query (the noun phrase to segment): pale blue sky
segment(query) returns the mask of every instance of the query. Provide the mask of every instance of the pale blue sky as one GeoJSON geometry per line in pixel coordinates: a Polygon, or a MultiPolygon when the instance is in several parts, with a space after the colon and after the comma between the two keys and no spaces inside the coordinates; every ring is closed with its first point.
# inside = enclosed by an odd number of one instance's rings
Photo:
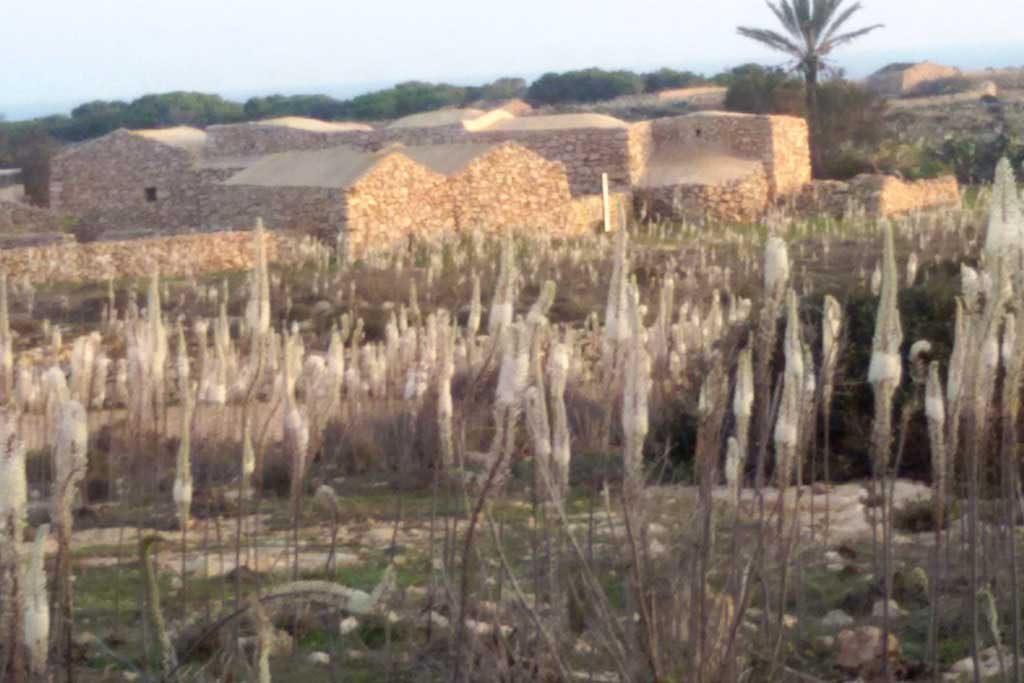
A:
{"type": "MultiPolygon", "coordinates": [[[[0,109],[9,119],[64,109],[90,98],[132,98],[144,93],[180,89],[211,91],[237,98],[273,92],[327,92],[341,96],[411,78],[470,83],[506,74],[533,78],[543,71],[597,66],[641,69],[664,66],[710,72],[747,61],[779,63],[779,57],[736,35],[736,24],[772,25],[774,19],[762,0],[515,0],[485,2],[460,0],[4,0],[0,15],[0,109]]],[[[835,55],[837,62],[859,76],[889,61],[931,59],[969,67],[1024,65],[1024,2],[1018,0],[863,0],[865,7],[853,25],[880,22],[888,26],[835,55]]]]}

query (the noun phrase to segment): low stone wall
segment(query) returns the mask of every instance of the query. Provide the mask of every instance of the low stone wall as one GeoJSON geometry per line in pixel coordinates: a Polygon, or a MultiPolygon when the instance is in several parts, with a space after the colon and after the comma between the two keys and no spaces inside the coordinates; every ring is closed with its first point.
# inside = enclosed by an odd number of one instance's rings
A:
{"type": "MultiPolygon", "coordinates": [[[[69,282],[102,280],[111,277],[145,277],[157,270],[167,277],[186,277],[203,273],[248,269],[252,267],[253,247],[253,233],[249,230],[133,240],[79,244],[72,242],[36,247],[24,247],[0,250],[0,268],[13,278],[26,278],[32,282],[69,282]]],[[[293,237],[267,232],[265,236],[269,260],[278,262],[295,260],[298,256],[293,237]]]]}
{"type": "Polygon", "coordinates": [[[67,228],[71,224],[72,219],[53,211],[36,207],[19,202],[0,201],[0,234],[28,234],[51,233],[59,232],[67,228]]]}
{"type": "MultiPolygon", "coordinates": [[[[562,236],[571,237],[589,234],[598,234],[604,230],[604,222],[603,201],[600,195],[595,196],[591,195],[574,199],[570,202],[564,230],[562,236]]],[[[621,227],[624,217],[627,221],[633,212],[633,195],[630,191],[620,193],[611,193],[609,197],[610,209],[610,230],[614,231],[621,227]]]]}
{"type": "Polygon", "coordinates": [[[836,218],[844,217],[853,206],[861,208],[870,216],[876,218],[886,218],[921,210],[960,206],[960,189],[955,176],[944,176],[933,179],[907,182],[892,176],[861,174],[848,182],[834,181],[816,181],[806,186],[796,199],[794,207],[798,213],[808,216],[826,214],[836,218]]]}
{"type": "Polygon", "coordinates": [[[635,189],[636,202],[640,208],[640,214],[647,218],[677,220],[683,219],[704,224],[713,222],[734,223],[749,223],[758,221],[763,217],[769,204],[769,186],[768,179],[763,169],[759,168],[753,173],[740,179],[716,185],[696,185],[692,184],[664,187],[635,189]]]}
{"type": "Polygon", "coordinates": [[[862,181],[855,178],[853,182],[855,194],[863,198],[863,202],[869,213],[881,217],[887,217],[919,210],[953,206],[959,206],[960,202],[959,184],[954,176],[944,176],[936,179],[907,182],[891,176],[870,176],[862,181]]]}

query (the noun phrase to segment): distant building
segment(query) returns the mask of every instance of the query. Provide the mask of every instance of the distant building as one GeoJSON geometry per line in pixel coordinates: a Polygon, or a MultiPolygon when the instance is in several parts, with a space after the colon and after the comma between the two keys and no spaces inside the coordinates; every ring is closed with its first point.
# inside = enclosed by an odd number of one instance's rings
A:
{"type": "Polygon", "coordinates": [[[918,63],[894,63],[886,66],[874,73],[866,79],[867,87],[878,94],[887,97],[902,97],[911,93],[922,84],[947,78],[959,76],[961,72],[955,68],[926,61],[918,63]]]}
{"type": "Polygon", "coordinates": [[[456,230],[548,230],[560,234],[565,228],[570,196],[564,168],[516,145],[464,145],[393,146],[372,154],[341,147],[323,150],[289,152],[268,156],[229,178],[221,185],[208,188],[204,202],[208,227],[226,228],[250,225],[260,216],[270,226],[331,237],[345,230],[349,246],[354,252],[401,243],[411,237],[428,237],[456,230]]]}
{"type": "Polygon", "coordinates": [[[120,130],[65,150],[53,160],[51,196],[55,210],[101,223],[109,232],[132,231],[174,232],[247,227],[261,216],[269,227],[320,235],[328,239],[346,229],[352,249],[383,247],[417,235],[455,229],[518,230],[564,236],[601,224],[602,175],[606,175],[613,203],[620,207],[635,197],[653,213],[704,220],[755,221],[778,199],[798,192],[811,180],[807,125],[801,118],[710,111],[635,123],[600,114],[586,113],[516,117],[505,108],[487,111],[447,110],[411,117],[385,128],[291,117],[197,129],[184,127],[137,131],[120,130]]]}
{"type": "Polygon", "coordinates": [[[156,230],[170,232],[194,230],[200,223],[199,192],[205,181],[196,167],[206,140],[206,132],[194,128],[177,127],[168,129],[131,131],[121,129],[99,138],[69,148],[52,160],[50,201],[52,210],[81,217],[103,224],[109,230],[156,230]]]}

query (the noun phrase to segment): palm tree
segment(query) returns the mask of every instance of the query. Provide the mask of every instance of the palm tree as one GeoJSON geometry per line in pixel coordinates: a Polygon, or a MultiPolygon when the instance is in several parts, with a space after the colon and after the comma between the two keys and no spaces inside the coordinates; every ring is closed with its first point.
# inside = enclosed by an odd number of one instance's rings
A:
{"type": "Polygon", "coordinates": [[[798,71],[804,76],[806,106],[810,136],[811,159],[814,175],[819,177],[821,170],[821,152],[817,138],[818,124],[818,103],[817,94],[819,74],[827,65],[826,58],[834,49],[869,33],[883,25],[877,24],[851,31],[843,31],[845,24],[863,7],[859,1],[844,7],[846,0],[781,0],[777,2],[766,2],[785,30],[784,34],[773,30],[741,27],[737,29],[740,34],[790,56],[794,60],[793,69],[798,71]]]}

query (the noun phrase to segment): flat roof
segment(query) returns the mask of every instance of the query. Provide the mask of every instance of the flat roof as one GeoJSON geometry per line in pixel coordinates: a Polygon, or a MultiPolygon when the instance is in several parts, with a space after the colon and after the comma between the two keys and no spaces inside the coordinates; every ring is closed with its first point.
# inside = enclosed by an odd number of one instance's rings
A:
{"type": "Polygon", "coordinates": [[[488,130],[519,130],[523,131],[540,130],[595,129],[627,128],[628,124],[624,121],[608,115],[589,113],[581,113],[579,114],[563,114],[519,117],[500,121],[491,126],[488,130]]]}
{"type": "Polygon", "coordinates": [[[340,132],[363,131],[372,131],[373,127],[362,123],[343,121],[336,122],[330,121],[325,121],[313,118],[294,116],[284,116],[253,122],[253,125],[264,126],[277,126],[313,132],[340,132]]]}
{"type": "Polygon", "coordinates": [[[132,134],[170,146],[191,151],[198,151],[206,144],[207,135],[205,131],[190,126],[178,126],[170,128],[130,130],[132,134]]]}
{"type": "Polygon", "coordinates": [[[477,118],[485,114],[484,110],[467,108],[459,109],[444,109],[414,114],[397,119],[389,124],[388,128],[414,128],[433,127],[457,124],[469,120],[477,118]]]}
{"type": "Polygon", "coordinates": [[[383,159],[387,155],[364,153],[345,147],[337,147],[328,149],[284,152],[267,156],[229,178],[224,184],[234,186],[294,187],[334,188],[339,189],[351,186],[383,159]]]}
{"type": "Polygon", "coordinates": [[[501,146],[500,144],[447,144],[443,145],[419,145],[389,148],[410,158],[418,163],[444,175],[451,175],[459,172],[469,165],[474,160],[501,146]]]}

